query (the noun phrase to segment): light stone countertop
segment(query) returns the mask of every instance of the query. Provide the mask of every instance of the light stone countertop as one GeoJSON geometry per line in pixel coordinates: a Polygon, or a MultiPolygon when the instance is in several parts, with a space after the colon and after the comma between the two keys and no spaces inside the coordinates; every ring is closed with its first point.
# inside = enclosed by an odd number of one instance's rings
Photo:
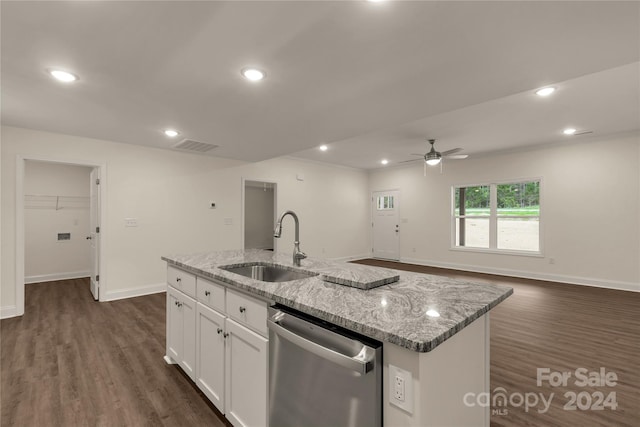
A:
{"type": "Polygon", "coordinates": [[[384,269],[356,264],[309,258],[302,260],[302,267],[293,267],[291,254],[257,250],[236,250],[161,257],[169,264],[204,278],[214,279],[249,293],[278,303],[383,342],[389,342],[414,351],[428,352],[486,313],[514,292],[508,287],[457,280],[439,276],[384,269]],[[278,283],[259,281],[222,270],[217,267],[252,262],[283,265],[291,269],[319,273],[316,277],[278,283]],[[385,270],[382,275],[399,275],[399,281],[367,290],[324,281],[323,274],[331,275],[335,279],[366,281],[381,274],[379,270],[385,270]],[[441,317],[431,317],[425,314],[429,310],[436,310],[441,317]]]}

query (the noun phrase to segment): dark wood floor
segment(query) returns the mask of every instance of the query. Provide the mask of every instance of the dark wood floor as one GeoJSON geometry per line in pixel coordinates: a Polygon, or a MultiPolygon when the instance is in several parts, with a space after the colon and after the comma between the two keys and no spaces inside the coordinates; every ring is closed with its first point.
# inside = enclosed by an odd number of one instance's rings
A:
{"type": "Polygon", "coordinates": [[[87,279],[26,285],[25,294],[25,315],[19,318],[5,319],[0,322],[1,363],[0,372],[0,423],[1,427],[22,426],[223,426],[214,409],[177,367],[165,364],[165,293],[100,304],[92,300],[87,279]]]}
{"type": "MultiPolygon", "coordinates": [[[[640,426],[640,294],[622,291],[463,272],[375,260],[363,260],[358,263],[439,275],[481,283],[490,283],[514,287],[514,294],[491,311],[491,390],[501,387],[505,389],[507,395],[532,393],[543,394],[546,400],[554,393],[550,409],[545,413],[539,413],[537,409],[543,410],[542,403],[526,412],[523,407],[506,406],[507,413],[503,415],[495,414],[491,417],[491,427],[524,426],[570,427],[577,426],[640,426]],[[616,410],[565,410],[563,406],[570,401],[564,394],[586,392],[590,395],[599,391],[606,397],[610,392],[615,392],[618,405],[616,410]],[[575,385],[575,369],[586,368],[590,371],[599,371],[601,367],[616,373],[618,380],[616,387],[580,387],[575,385]],[[537,368],[548,368],[552,371],[573,372],[565,387],[537,386],[537,368]]],[[[583,396],[582,404],[587,404],[587,397],[583,396]]],[[[515,395],[514,402],[519,404],[519,398],[515,395]]],[[[531,394],[530,401],[535,402],[531,394]]]]}
{"type": "MultiPolygon", "coordinates": [[[[92,300],[86,279],[27,285],[25,316],[2,320],[0,324],[0,426],[182,426],[223,426],[220,416],[178,367],[166,365],[163,360],[165,341],[165,294],[160,294],[106,303],[97,303],[92,300]]],[[[492,415],[492,426],[639,426],[640,420],[640,294],[528,280],[476,274],[371,260],[362,263],[441,275],[482,283],[493,283],[513,286],[515,293],[491,312],[491,388],[503,387],[507,393],[542,393],[546,399],[554,392],[551,408],[547,413],[537,413],[542,404],[528,411],[509,405],[505,415],[492,415]],[[567,387],[537,387],[535,369],[547,367],[554,371],[574,371],[582,366],[592,372],[602,367],[617,374],[619,383],[614,387],[575,387],[571,378],[567,387]],[[590,411],[564,411],[565,392],[617,392],[618,410],[590,411]]]]}

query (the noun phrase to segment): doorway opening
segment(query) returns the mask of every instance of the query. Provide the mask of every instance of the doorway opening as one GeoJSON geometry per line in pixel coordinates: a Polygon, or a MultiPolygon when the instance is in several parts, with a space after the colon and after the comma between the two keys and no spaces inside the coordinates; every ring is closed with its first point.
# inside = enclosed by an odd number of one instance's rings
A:
{"type": "Polygon", "coordinates": [[[104,164],[56,159],[18,156],[16,167],[16,312],[17,317],[23,315],[25,306],[25,288],[26,284],[90,277],[89,288],[95,300],[103,301],[105,279],[100,267],[104,265],[104,241],[101,237],[100,218],[104,217],[106,206],[101,197],[105,182],[106,168],[104,164]]]}
{"type": "Polygon", "coordinates": [[[277,192],[277,183],[268,181],[248,180],[243,180],[243,245],[244,249],[259,249],[276,251],[276,240],[274,236],[275,219],[277,212],[277,206],[276,202],[277,192]]]}
{"type": "Polygon", "coordinates": [[[376,258],[399,261],[400,257],[400,249],[399,240],[400,236],[399,219],[400,193],[398,190],[390,190],[386,191],[372,191],[372,256],[376,258]]]}

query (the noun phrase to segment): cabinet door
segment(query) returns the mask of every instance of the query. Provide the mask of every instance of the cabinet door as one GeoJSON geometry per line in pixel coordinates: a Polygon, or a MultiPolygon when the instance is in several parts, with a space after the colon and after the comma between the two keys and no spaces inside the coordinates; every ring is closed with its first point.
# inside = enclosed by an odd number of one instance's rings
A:
{"type": "Polygon", "coordinates": [[[196,345],[196,304],[195,300],[181,293],[181,299],[179,307],[182,312],[183,322],[182,328],[183,342],[182,354],[179,360],[179,364],[191,379],[195,381],[196,345]]]}
{"type": "Polygon", "coordinates": [[[225,352],[224,323],[225,317],[217,312],[207,307],[201,303],[197,303],[196,340],[196,384],[201,390],[218,409],[224,413],[224,362],[225,352]]]}
{"type": "Polygon", "coordinates": [[[234,426],[266,426],[268,422],[267,404],[268,400],[268,340],[227,317],[225,330],[229,334],[226,339],[226,346],[225,371],[226,375],[225,398],[225,415],[234,426]]]}
{"type": "Polygon", "coordinates": [[[179,362],[182,353],[183,341],[182,335],[183,325],[182,312],[179,307],[180,299],[180,293],[171,287],[167,287],[167,320],[166,355],[175,362],[179,362]]]}

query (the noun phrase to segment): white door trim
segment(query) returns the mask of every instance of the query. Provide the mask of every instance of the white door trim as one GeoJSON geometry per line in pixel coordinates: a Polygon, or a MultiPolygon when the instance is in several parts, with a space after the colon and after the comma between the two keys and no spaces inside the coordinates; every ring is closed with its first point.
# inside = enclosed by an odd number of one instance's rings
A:
{"type": "MultiPolygon", "coordinates": [[[[277,195],[278,187],[278,182],[273,180],[253,178],[241,177],[241,222],[240,227],[241,231],[240,242],[240,248],[244,250],[245,240],[245,182],[247,181],[262,182],[274,185],[274,222],[278,217],[278,193],[277,195]]],[[[277,252],[278,239],[274,238],[273,247],[274,253],[278,253],[277,252]]],[[[274,224],[274,230],[275,228],[275,222],[274,224]]]]}
{"type": "Polygon", "coordinates": [[[106,229],[104,220],[107,216],[107,164],[88,160],[65,158],[61,158],[46,156],[16,155],[16,164],[15,226],[15,276],[16,316],[24,315],[25,269],[25,239],[24,216],[24,184],[25,162],[29,160],[70,165],[93,167],[98,168],[100,180],[100,195],[102,203],[100,207],[101,227],[101,238],[99,244],[101,272],[100,277],[102,291],[100,295],[100,301],[104,301],[107,287],[106,267],[107,263],[106,256],[106,229]]]}

